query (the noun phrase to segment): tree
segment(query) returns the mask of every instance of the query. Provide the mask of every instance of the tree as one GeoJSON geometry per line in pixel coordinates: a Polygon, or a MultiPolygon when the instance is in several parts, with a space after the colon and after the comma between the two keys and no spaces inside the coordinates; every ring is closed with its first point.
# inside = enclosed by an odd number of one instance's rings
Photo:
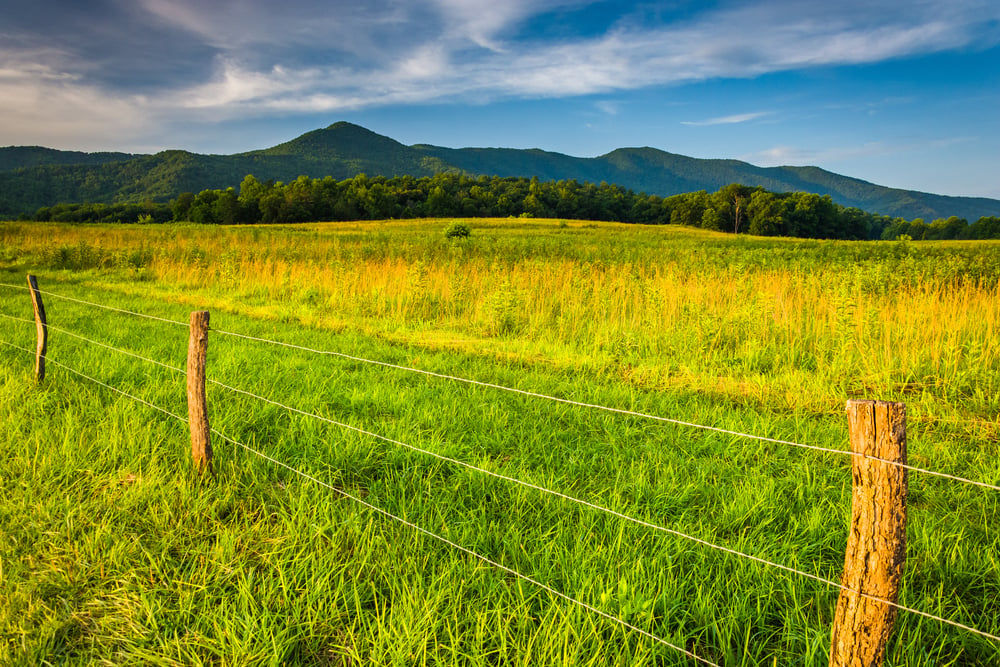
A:
{"type": "Polygon", "coordinates": [[[990,216],[985,216],[980,218],[967,229],[963,235],[965,238],[974,239],[1000,239],[1000,217],[990,216]]]}
{"type": "Polygon", "coordinates": [[[807,238],[837,238],[839,216],[837,208],[829,195],[821,196],[813,193],[797,192],[791,195],[792,208],[788,214],[787,220],[788,224],[787,231],[789,235],[807,238]]]}
{"type": "Polygon", "coordinates": [[[871,231],[872,222],[870,214],[857,208],[852,207],[840,210],[840,237],[855,240],[863,240],[868,239],[871,231]]]}
{"type": "Polygon", "coordinates": [[[171,202],[171,210],[174,221],[183,221],[189,219],[190,211],[195,199],[194,193],[190,192],[182,192],[176,199],[171,202]]]}
{"type": "Polygon", "coordinates": [[[213,204],[213,216],[217,224],[231,225],[240,222],[240,204],[234,189],[230,187],[224,191],[220,191],[218,196],[213,204]]]}
{"type": "Polygon", "coordinates": [[[718,210],[712,207],[708,207],[704,210],[701,222],[701,227],[712,230],[720,231],[724,231],[724,229],[726,222],[718,210]]]}
{"type": "Polygon", "coordinates": [[[430,217],[448,217],[457,213],[457,207],[454,201],[442,187],[438,185],[431,191],[426,203],[427,213],[430,217]]]}
{"type": "Polygon", "coordinates": [[[786,199],[762,189],[757,189],[751,194],[747,209],[747,215],[749,219],[748,232],[753,235],[768,236],[775,236],[783,234],[785,229],[785,219],[787,207],[786,199]]]}
{"type": "Polygon", "coordinates": [[[713,198],[716,203],[715,208],[719,214],[720,222],[725,222],[727,217],[734,234],[738,234],[740,226],[745,217],[745,209],[754,189],[737,183],[733,183],[720,189],[713,198]]]}
{"type": "Polygon", "coordinates": [[[190,209],[190,217],[191,221],[201,224],[217,224],[218,220],[216,217],[215,203],[221,194],[219,190],[204,190],[196,195],[190,209]]]}
{"type": "Polygon", "coordinates": [[[241,205],[246,206],[257,203],[269,188],[262,183],[252,174],[248,174],[243,180],[240,185],[239,190],[238,200],[241,205]]]}
{"type": "Polygon", "coordinates": [[[708,204],[708,195],[706,191],[703,190],[669,197],[666,201],[671,210],[670,223],[678,225],[701,226],[703,217],[708,204]]]}
{"type": "Polygon", "coordinates": [[[938,240],[949,240],[959,238],[968,226],[967,220],[954,216],[944,219],[937,219],[933,221],[925,233],[924,238],[938,240]]]}

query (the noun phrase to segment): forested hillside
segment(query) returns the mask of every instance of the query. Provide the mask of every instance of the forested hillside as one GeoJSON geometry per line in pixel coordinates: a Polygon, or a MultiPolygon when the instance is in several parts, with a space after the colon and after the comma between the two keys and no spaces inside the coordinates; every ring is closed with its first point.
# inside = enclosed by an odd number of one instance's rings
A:
{"type": "Polygon", "coordinates": [[[830,196],[834,203],[892,217],[934,219],[955,216],[971,220],[1000,214],[1000,201],[982,198],[952,197],[887,188],[812,167],[763,168],[734,160],[707,160],[682,156],[650,148],[622,148],[596,158],[581,158],[533,149],[471,148],[454,149],[423,145],[407,146],[358,126],[341,122],[267,149],[231,155],[203,155],[181,151],[165,151],[155,155],[83,154],[11,147],[0,152],[0,216],[11,217],[34,213],[38,208],[63,203],[119,203],[166,202],[188,192],[236,187],[248,173],[263,181],[290,182],[301,176],[342,180],[359,175],[428,177],[439,174],[536,178],[542,181],[571,181],[614,184],[633,191],[664,197],[702,190],[712,192],[734,182],[775,192],[803,192],[830,196]]]}
{"type": "Polygon", "coordinates": [[[141,156],[125,153],[104,152],[92,153],[73,151],[63,151],[36,146],[9,146],[0,148],[0,172],[10,171],[16,169],[34,167],[44,165],[95,165],[132,159],[141,156]]]}
{"type": "Polygon", "coordinates": [[[614,221],[644,224],[677,224],[733,233],[836,239],[869,239],[907,237],[919,239],[1000,238],[1000,217],[983,217],[971,225],[966,220],[955,217],[927,223],[869,213],[837,204],[829,197],[808,193],[778,193],[733,183],[711,194],[703,190],[664,198],[639,193],[614,185],[504,177],[472,177],[439,173],[432,177],[369,178],[363,175],[337,182],[334,178],[314,179],[302,176],[289,183],[263,182],[249,174],[239,187],[183,193],[168,204],[149,202],[142,204],[71,204],[40,208],[32,218],[41,221],[76,222],[153,222],[186,221],[217,225],[433,217],[535,217],[614,221]]]}

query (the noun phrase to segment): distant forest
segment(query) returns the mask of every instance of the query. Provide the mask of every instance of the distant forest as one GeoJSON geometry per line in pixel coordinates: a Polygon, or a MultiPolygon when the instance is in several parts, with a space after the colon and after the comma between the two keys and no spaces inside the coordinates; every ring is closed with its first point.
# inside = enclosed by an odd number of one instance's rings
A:
{"type": "Polygon", "coordinates": [[[704,190],[666,197],[638,194],[621,186],[564,180],[541,183],[538,179],[440,174],[430,177],[368,177],[362,174],[339,182],[331,177],[317,179],[301,176],[292,182],[263,182],[248,174],[238,188],[183,193],[168,203],[66,204],[40,208],[35,214],[20,217],[26,220],[89,223],[161,223],[180,221],[218,225],[436,217],[531,217],[613,221],[641,224],[676,224],[734,233],[828,239],[1000,239],[1000,217],[984,217],[972,223],[957,217],[924,222],[874,214],[835,203],[831,197],[802,192],[774,193],[758,187],[730,184],[711,194],[704,190]]]}

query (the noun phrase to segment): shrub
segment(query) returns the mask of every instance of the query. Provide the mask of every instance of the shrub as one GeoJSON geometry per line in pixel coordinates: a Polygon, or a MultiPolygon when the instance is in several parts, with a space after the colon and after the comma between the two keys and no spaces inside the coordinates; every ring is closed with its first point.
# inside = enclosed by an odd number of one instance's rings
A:
{"type": "Polygon", "coordinates": [[[446,238],[454,239],[457,238],[465,238],[470,236],[471,232],[470,228],[467,224],[460,222],[453,222],[445,229],[444,234],[446,238]]]}

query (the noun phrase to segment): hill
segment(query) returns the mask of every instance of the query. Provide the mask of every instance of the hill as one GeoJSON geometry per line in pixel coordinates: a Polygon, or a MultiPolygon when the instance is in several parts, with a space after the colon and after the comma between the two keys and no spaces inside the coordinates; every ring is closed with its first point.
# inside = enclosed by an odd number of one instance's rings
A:
{"type": "Polygon", "coordinates": [[[20,168],[34,167],[44,165],[95,165],[132,159],[139,156],[133,154],[110,152],[103,152],[91,153],[75,151],[63,151],[37,146],[9,146],[0,148],[0,173],[20,168]]]}
{"type": "Polygon", "coordinates": [[[245,175],[253,174],[262,181],[290,181],[299,176],[346,178],[362,173],[387,176],[429,176],[439,173],[532,177],[542,180],[570,180],[613,183],[637,191],[664,196],[699,190],[714,191],[727,184],[736,182],[777,192],[802,191],[831,196],[834,202],[893,217],[934,219],[956,215],[971,220],[1000,213],[1000,201],[986,198],[954,197],[889,188],[814,167],[761,167],[735,160],[699,159],[650,148],[622,148],[594,158],[581,158],[537,149],[471,148],[456,149],[420,144],[409,146],[350,123],[339,122],[270,148],[231,155],[206,155],[174,150],[148,155],[67,152],[33,147],[0,148],[0,216],[14,216],[58,203],[165,201],[181,193],[237,186],[245,175]]]}

